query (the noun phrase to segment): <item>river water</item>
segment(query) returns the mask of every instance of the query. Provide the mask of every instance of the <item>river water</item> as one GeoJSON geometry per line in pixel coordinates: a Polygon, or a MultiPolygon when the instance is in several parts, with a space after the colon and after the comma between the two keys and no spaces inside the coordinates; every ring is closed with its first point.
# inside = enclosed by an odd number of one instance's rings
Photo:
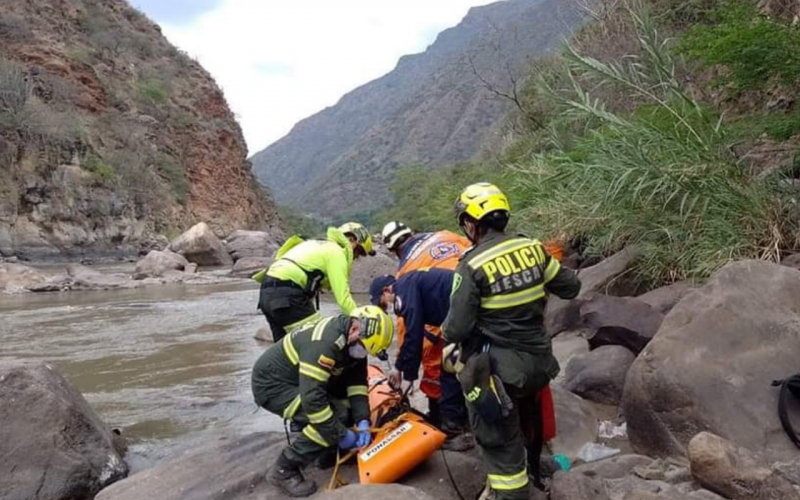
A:
{"type": "MultiPolygon", "coordinates": [[[[250,371],[257,358],[270,345],[254,340],[254,334],[267,323],[256,307],[258,291],[254,284],[244,282],[224,285],[166,285],[134,290],[106,292],[71,292],[56,294],[0,296],[0,357],[25,360],[40,360],[56,366],[81,392],[110,427],[119,428],[131,443],[127,459],[134,471],[149,467],[171,454],[200,444],[209,434],[222,432],[281,431],[283,422],[255,406],[250,389],[250,371]]],[[[323,313],[336,313],[335,305],[323,304],[323,313]]]]}

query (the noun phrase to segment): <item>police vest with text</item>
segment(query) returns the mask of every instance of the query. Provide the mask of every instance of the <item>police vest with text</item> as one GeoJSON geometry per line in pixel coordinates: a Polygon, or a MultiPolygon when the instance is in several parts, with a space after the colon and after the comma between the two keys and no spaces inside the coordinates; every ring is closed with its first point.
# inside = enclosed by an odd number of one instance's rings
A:
{"type": "Polygon", "coordinates": [[[485,309],[504,309],[527,304],[545,298],[545,284],[557,274],[560,267],[557,260],[551,258],[549,264],[543,245],[538,241],[525,238],[516,238],[503,242],[477,254],[468,256],[468,264],[472,271],[484,275],[488,289],[481,289],[481,307],[485,309]]]}

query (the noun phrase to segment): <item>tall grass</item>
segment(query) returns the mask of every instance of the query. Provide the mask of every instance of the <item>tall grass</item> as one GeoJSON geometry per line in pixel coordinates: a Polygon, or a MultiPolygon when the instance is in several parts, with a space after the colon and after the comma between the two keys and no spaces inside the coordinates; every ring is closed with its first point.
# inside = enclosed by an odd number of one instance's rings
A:
{"type": "Polygon", "coordinates": [[[517,174],[516,187],[530,204],[523,215],[529,229],[536,233],[582,235],[592,250],[605,255],[633,243],[641,245],[644,251],[637,269],[642,279],[653,284],[706,276],[730,260],[742,258],[776,259],[786,244],[780,203],[768,182],[749,178],[728,150],[721,118],[692,98],[676,77],[676,66],[667,45],[644,7],[628,8],[641,51],[611,63],[594,59],[569,46],[565,53],[567,87],[554,87],[551,81],[539,81],[540,90],[556,102],[564,120],[584,120],[593,126],[576,144],[566,147],[553,135],[551,150],[533,156],[531,161],[511,165],[517,174]],[[592,91],[607,86],[622,89],[641,105],[633,112],[616,112],[592,91]]]}

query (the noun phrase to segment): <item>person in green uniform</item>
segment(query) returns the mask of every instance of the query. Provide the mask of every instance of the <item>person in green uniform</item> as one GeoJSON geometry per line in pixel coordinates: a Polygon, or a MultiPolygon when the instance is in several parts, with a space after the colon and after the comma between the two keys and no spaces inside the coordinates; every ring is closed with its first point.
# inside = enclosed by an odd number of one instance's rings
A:
{"type": "Polygon", "coordinates": [[[460,344],[460,371],[458,376],[465,394],[475,439],[481,448],[488,472],[486,497],[502,499],[529,499],[528,456],[520,422],[519,410],[557,375],[560,369],[552,351],[552,344],[543,327],[543,316],[549,292],[567,300],[578,296],[581,284],[575,273],[550,256],[539,241],[505,233],[510,214],[510,206],[504,193],[493,184],[479,183],[468,186],[455,202],[459,226],[475,246],[461,257],[454,276],[450,309],[442,327],[446,341],[460,344]]]}
{"type": "Polygon", "coordinates": [[[376,306],[364,306],[353,309],[350,314],[330,317],[295,330],[272,346],[257,360],[252,373],[252,390],[256,404],[285,419],[290,419],[303,425],[302,433],[283,451],[268,473],[268,480],[291,497],[306,497],[316,492],[315,482],[304,478],[300,470],[336,446],[342,449],[360,448],[369,444],[371,440],[367,380],[367,355],[383,356],[390,345],[394,334],[394,326],[388,315],[376,306]],[[348,427],[352,423],[358,424],[355,431],[348,427]]]}
{"type": "Polygon", "coordinates": [[[270,265],[262,279],[261,284],[258,308],[264,314],[269,325],[275,342],[279,341],[287,332],[305,323],[315,321],[320,317],[313,300],[321,289],[331,289],[335,299],[344,314],[349,314],[357,305],[350,292],[349,279],[354,259],[367,255],[375,255],[372,239],[368,230],[360,224],[352,222],[336,228],[328,228],[326,240],[301,240],[286,250],[287,243],[279,250],[275,261],[270,265]]]}

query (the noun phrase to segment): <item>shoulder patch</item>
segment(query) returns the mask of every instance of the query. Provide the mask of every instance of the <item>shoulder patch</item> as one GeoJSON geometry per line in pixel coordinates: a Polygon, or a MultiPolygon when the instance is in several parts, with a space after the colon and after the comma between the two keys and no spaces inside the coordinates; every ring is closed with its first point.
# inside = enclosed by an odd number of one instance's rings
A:
{"type": "Polygon", "coordinates": [[[333,369],[335,365],[335,360],[328,357],[324,355],[320,355],[318,359],[318,364],[328,369],[333,369]]]}
{"type": "Polygon", "coordinates": [[[344,349],[344,348],[346,344],[346,340],[344,335],[340,335],[335,342],[335,345],[340,349],[344,349]]]}

